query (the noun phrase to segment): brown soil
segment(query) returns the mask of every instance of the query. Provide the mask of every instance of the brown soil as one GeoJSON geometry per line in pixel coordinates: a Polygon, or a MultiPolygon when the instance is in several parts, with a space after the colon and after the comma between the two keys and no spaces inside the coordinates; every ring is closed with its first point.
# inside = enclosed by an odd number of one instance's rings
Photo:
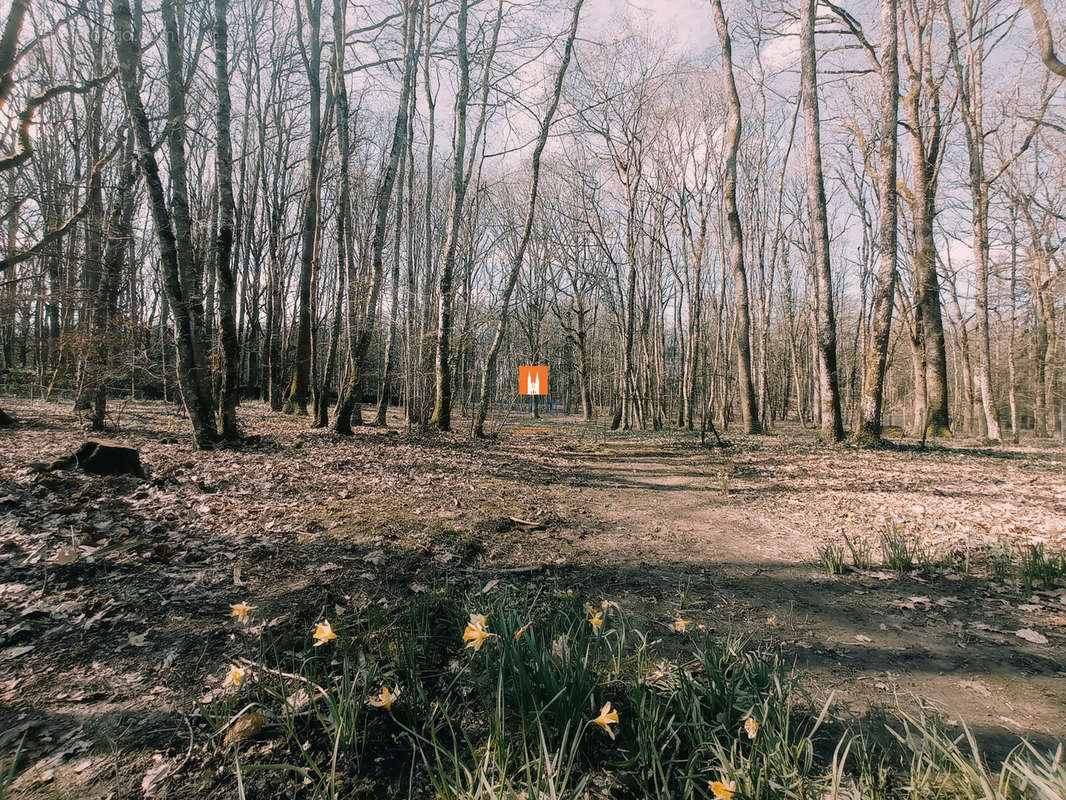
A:
{"type": "Polygon", "coordinates": [[[995,746],[1066,738],[1066,591],[1036,586],[1032,597],[986,576],[989,545],[1043,541],[1051,550],[1066,547],[1066,452],[1049,444],[980,451],[961,441],[926,449],[911,446],[874,450],[822,446],[803,430],[738,440],[727,450],[701,449],[694,434],[605,432],[601,427],[547,423],[552,435],[525,436],[506,431],[493,441],[365,428],[349,440],[306,428],[307,420],[270,414],[258,403],[242,407],[242,423],[260,438],[238,448],[194,454],[175,407],[149,403],[124,407],[110,437],[139,448],[149,480],[38,470],[26,465],[71,452],[88,437],[65,406],[3,402],[21,424],[0,433],[0,759],[5,765],[23,741],[13,797],[140,797],[143,778],[162,758],[179,768],[172,780],[190,798],[195,775],[225,768],[194,701],[219,682],[227,662],[246,651],[248,632],[228,619],[230,602],[254,602],[267,627],[299,635],[322,614],[337,619],[439,588],[462,593],[491,580],[568,587],[617,602],[640,630],[680,639],[666,627],[678,615],[719,635],[741,634],[780,645],[817,701],[828,697],[860,716],[881,705],[934,708],[951,722],[965,721],[995,746]],[[929,565],[901,577],[880,566],[831,578],[817,561],[817,547],[849,536],[870,541],[880,564],[879,534],[890,521],[923,546],[929,565]],[[1034,631],[1041,644],[1018,637],[1017,631],[1034,631]]]}

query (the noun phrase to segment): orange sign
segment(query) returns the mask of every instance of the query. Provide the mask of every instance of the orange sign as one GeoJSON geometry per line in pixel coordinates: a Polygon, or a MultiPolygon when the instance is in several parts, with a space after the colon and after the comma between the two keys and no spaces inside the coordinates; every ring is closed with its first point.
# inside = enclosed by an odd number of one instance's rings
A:
{"type": "Polygon", "coordinates": [[[519,395],[548,395],[548,366],[519,366],[519,395]]]}

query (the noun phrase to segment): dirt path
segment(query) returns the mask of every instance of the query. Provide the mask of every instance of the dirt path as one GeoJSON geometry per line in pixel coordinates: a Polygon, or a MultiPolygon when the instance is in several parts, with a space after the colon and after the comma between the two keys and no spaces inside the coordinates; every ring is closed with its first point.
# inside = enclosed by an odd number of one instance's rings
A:
{"type": "MultiPolygon", "coordinates": [[[[1031,597],[947,567],[900,577],[879,568],[830,577],[817,561],[816,549],[832,532],[805,523],[836,504],[852,504],[863,454],[845,450],[838,455],[839,486],[827,473],[818,508],[795,503],[776,481],[757,479],[765,473],[784,477],[809,474],[802,463],[775,472],[773,452],[736,457],[637,441],[614,442],[599,453],[575,455],[572,475],[563,490],[577,514],[600,520],[594,531],[574,541],[567,558],[573,569],[620,603],[665,626],[676,613],[721,634],[737,632],[775,643],[794,661],[816,697],[834,696],[858,714],[896,703],[913,711],[921,702],[951,721],[963,720],[992,742],[1064,737],[1066,725],[1066,592],[1037,592],[1031,597]],[[1038,629],[1049,641],[1038,645],[1018,637],[1016,631],[1038,629]]],[[[909,455],[886,451],[877,455],[888,470],[908,467],[909,455]]],[[[1045,466],[1038,462],[1011,467],[1025,484],[1045,466]]],[[[924,490],[926,503],[944,495],[935,485],[924,490]]],[[[1057,514],[1053,493],[1044,514],[1057,514]]],[[[882,490],[874,480],[864,491],[872,495],[882,490]]],[[[993,472],[1005,467],[992,461],[993,472]]]]}
{"type": "Polygon", "coordinates": [[[272,414],[261,404],[242,405],[242,420],[259,438],[238,449],[191,453],[184,420],[165,404],[138,403],[125,410],[116,436],[141,449],[150,480],[96,477],[75,470],[43,473],[29,463],[72,452],[85,437],[66,405],[36,403],[13,407],[23,422],[0,442],[0,761],[22,752],[13,797],[133,797],[161,754],[183,764],[182,779],[209,787],[182,797],[214,797],[211,780],[225,780],[218,747],[196,704],[235,660],[254,652],[263,629],[306,642],[311,621],[325,617],[351,625],[383,608],[401,608],[417,595],[475,596],[494,581],[534,590],[570,588],[619,603],[631,625],[681,651],[689,643],[667,626],[679,616],[719,637],[740,633],[779,649],[818,701],[833,695],[858,715],[895,703],[912,712],[923,701],[949,720],[964,720],[984,736],[993,756],[1023,737],[1040,742],[1066,737],[1066,590],[1037,588],[1028,598],[1015,585],[988,579],[987,546],[1003,541],[1066,550],[1066,451],[1050,446],[981,451],[962,448],[865,450],[823,447],[802,430],[740,440],[729,450],[701,450],[692,435],[676,433],[603,434],[562,423],[547,437],[504,435],[494,440],[432,435],[367,428],[351,439],[306,429],[306,420],[272,414]],[[871,542],[876,565],[886,519],[923,541],[933,563],[902,578],[880,567],[830,577],[818,563],[817,548],[848,535],[871,542]],[[262,623],[254,636],[230,619],[230,604],[240,599],[257,605],[262,623]],[[77,546],[76,560],[60,557],[77,546]]]}

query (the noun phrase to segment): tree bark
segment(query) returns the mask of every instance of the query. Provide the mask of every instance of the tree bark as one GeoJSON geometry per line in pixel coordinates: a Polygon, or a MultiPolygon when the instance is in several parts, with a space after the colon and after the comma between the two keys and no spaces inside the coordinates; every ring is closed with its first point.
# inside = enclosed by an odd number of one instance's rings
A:
{"type": "Polygon", "coordinates": [[[470,86],[467,29],[469,0],[460,0],[457,21],[457,51],[459,74],[455,105],[453,143],[454,163],[450,213],[439,287],[438,323],[435,368],[435,392],[434,407],[429,423],[443,431],[451,430],[451,399],[450,336],[452,321],[453,280],[459,233],[467,185],[464,173],[468,99],[470,86]]]}
{"type": "Polygon", "coordinates": [[[1036,36],[1037,43],[1041,59],[1047,68],[1053,73],[1062,77],[1066,77],[1066,64],[1059,59],[1055,53],[1053,37],[1049,21],[1042,0],[1023,0],[1032,20],[1036,36]]]}
{"type": "Polygon", "coordinates": [[[836,325],[829,248],[829,237],[820,141],[815,32],[815,17],[817,0],[806,0],[801,26],[801,90],[805,116],[806,169],[808,206],[811,219],[815,263],[819,385],[822,405],[821,436],[828,441],[838,442],[844,439],[837,372],[836,325]]]}
{"type": "Polygon", "coordinates": [[[214,37],[216,92],[216,176],[218,195],[218,223],[215,252],[219,294],[220,331],[222,362],[222,378],[219,396],[219,411],[222,438],[233,440],[239,438],[236,410],[238,404],[240,351],[236,325],[236,271],[232,256],[234,237],[234,223],[235,209],[232,174],[233,162],[230,127],[231,111],[228,65],[228,0],[214,0],[214,37]]]}
{"type": "Polygon", "coordinates": [[[885,373],[890,340],[897,276],[898,221],[897,217],[898,197],[896,186],[898,141],[897,136],[899,79],[898,60],[898,0],[881,0],[881,57],[880,132],[878,176],[880,189],[879,246],[877,283],[874,291],[871,330],[865,355],[858,425],[854,436],[860,445],[876,442],[881,438],[885,373]]]}
{"type": "Polygon", "coordinates": [[[724,201],[730,234],[729,262],[733,273],[735,297],[737,362],[741,412],[745,432],[751,434],[761,432],[752,372],[750,343],[751,333],[749,294],[744,259],[743,233],[736,198],[737,176],[737,158],[741,133],[741,107],[733,72],[730,35],[720,0],[712,0],[715,22],[722,49],[724,84],[729,103],[728,122],[726,133],[726,167],[724,193],[724,201]]]}
{"type": "Polygon", "coordinates": [[[286,412],[306,415],[310,392],[313,357],[311,329],[311,299],[319,222],[322,111],[321,102],[321,14],[322,0],[295,0],[297,19],[301,17],[301,3],[305,3],[310,37],[309,47],[304,46],[302,29],[298,34],[309,85],[310,126],[307,157],[308,181],[303,201],[300,269],[298,289],[295,358],[293,374],[285,404],[286,412]]]}
{"type": "Polygon", "coordinates": [[[126,156],[110,212],[106,230],[107,244],[103,257],[100,281],[94,298],[93,329],[91,334],[85,386],[90,405],[90,428],[98,431],[103,429],[106,415],[107,389],[107,372],[112,346],[111,339],[114,329],[113,319],[117,309],[117,300],[122,268],[127,249],[127,243],[132,234],[132,221],[134,212],[133,191],[135,183],[133,136],[131,131],[127,135],[126,156]]]}
{"type": "MultiPolygon", "coordinates": [[[[111,0],[116,32],[116,45],[121,87],[135,138],[138,161],[148,186],[149,202],[160,252],[161,272],[175,322],[175,336],[178,358],[177,374],[193,429],[195,445],[199,448],[210,447],[218,439],[203,343],[198,341],[199,329],[192,307],[194,303],[187,294],[183,283],[179,249],[186,249],[186,259],[191,251],[188,227],[174,225],[166,201],[148,120],[139,92],[140,44],[135,30],[128,0],[111,0]]],[[[180,97],[171,97],[170,129],[172,141],[171,178],[182,184],[180,172],[185,164],[181,145],[184,125],[184,104],[180,97]]],[[[168,94],[184,93],[179,64],[171,64],[171,73],[168,77],[168,94]]],[[[172,0],[163,0],[164,16],[173,22],[172,0]]],[[[180,60],[180,44],[176,39],[176,26],[168,24],[168,29],[173,28],[175,41],[167,47],[176,50],[180,60]]]]}

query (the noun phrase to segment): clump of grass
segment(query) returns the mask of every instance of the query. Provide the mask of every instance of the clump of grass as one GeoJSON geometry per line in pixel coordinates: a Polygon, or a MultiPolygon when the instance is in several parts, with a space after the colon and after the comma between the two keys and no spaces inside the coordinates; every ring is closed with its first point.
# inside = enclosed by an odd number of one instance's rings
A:
{"type": "Polygon", "coordinates": [[[731,474],[727,471],[720,471],[718,474],[719,486],[722,495],[726,497],[730,496],[731,486],[731,474]]]}
{"type": "Polygon", "coordinates": [[[844,548],[832,543],[817,548],[817,553],[819,560],[829,575],[839,575],[844,573],[846,569],[846,552],[844,548]]]}
{"type": "Polygon", "coordinates": [[[887,567],[901,574],[912,572],[921,563],[925,560],[923,549],[919,537],[909,535],[893,521],[886,524],[886,529],[881,536],[881,547],[883,560],[887,567]]]}
{"type": "Polygon", "coordinates": [[[864,538],[857,537],[853,540],[844,532],[844,540],[852,559],[852,564],[856,570],[869,570],[872,566],[872,547],[869,541],[864,538]]]}
{"type": "Polygon", "coordinates": [[[1008,541],[1002,540],[989,550],[989,564],[993,579],[1003,583],[1007,583],[1013,580],[1015,575],[1015,556],[1014,549],[1008,541]]]}
{"type": "MultiPolygon", "coordinates": [[[[829,703],[818,713],[774,649],[755,647],[736,637],[718,641],[692,634],[682,652],[664,656],[659,643],[633,629],[617,604],[592,602],[571,593],[526,594],[499,588],[490,601],[478,594],[465,602],[442,593],[419,596],[406,608],[337,626],[339,638],[313,650],[295,638],[265,641],[256,663],[248,660],[247,679],[229,695],[204,704],[203,717],[219,734],[241,713],[254,708],[269,720],[270,746],[233,745],[234,785],[216,787],[220,795],[287,796],[323,800],[345,797],[410,796],[473,800],[525,797],[576,800],[607,796],[621,800],[725,797],[750,799],[959,800],[1049,800],[1066,796],[1061,752],[1051,757],[1022,746],[995,772],[989,771],[971,739],[952,739],[931,721],[904,716],[868,719],[864,730],[831,740],[825,729],[829,703]],[[462,646],[464,627],[484,634],[477,649],[462,646]]],[[[843,564],[844,548],[836,547],[836,563],[843,564]]]]}
{"type": "Polygon", "coordinates": [[[1046,588],[1054,588],[1063,584],[1066,577],[1066,553],[1053,554],[1048,552],[1043,543],[1036,543],[1024,548],[1021,555],[1021,565],[1020,574],[1023,592],[1028,596],[1032,594],[1034,584],[1038,581],[1046,588]]]}

